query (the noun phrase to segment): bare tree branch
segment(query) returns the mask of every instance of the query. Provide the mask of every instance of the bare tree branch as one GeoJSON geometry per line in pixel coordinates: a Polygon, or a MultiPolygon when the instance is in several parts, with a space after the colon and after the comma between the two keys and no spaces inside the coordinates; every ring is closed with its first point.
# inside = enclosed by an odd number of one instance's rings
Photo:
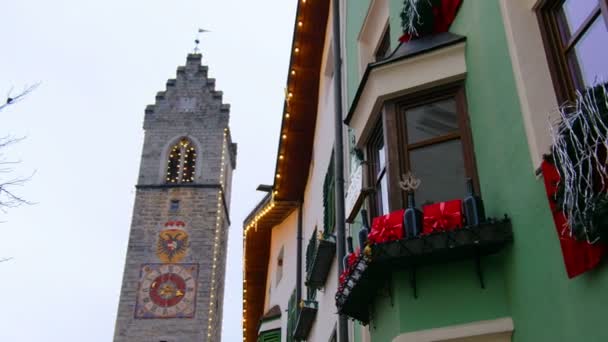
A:
{"type": "MultiPolygon", "coordinates": [[[[7,180],[0,178],[0,211],[5,212],[9,208],[13,208],[23,204],[33,204],[15,193],[14,189],[23,185],[32,178],[33,174],[27,177],[20,177],[10,178],[7,180]]],[[[24,139],[25,138],[15,138],[7,136],[0,139],[0,176],[3,174],[11,174],[15,169],[11,166],[21,162],[19,161],[9,161],[4,158],[2,151],[6,148],[24,139]]]]}
{"type": "Polygon", "coordinates": [[[14,258],[10,257],[8,258],[0,258],[0,263],[12,260],[14,258]]]}
{"type": "Polygon", "coordinates": [[[0,104],[0,111],[4,110],[7,107],[16,103],[20,101],[26,96],[37,88],[40,84],[40,82],[39,82],[29,86],[25,86],[23,91],[18,94],[14,96],[11,95],[13,88],[10,89],[6,96],[6,102],[2,104],[0,104]]]}
{"type": "MultiPolygon", "coordinates": [[[[23,204],[32,204],[16,193],[15,188],[23,185],[32,178],[33,174],[27,177],[17,177],[5,179],[4,177],[0,177],[0,212],[6,212],[6,209],[16,207],[23,204]]],[[[23,140],[25,138],[15,138],[11,136],[0,137],[0,176],[11,174],[14,170],[14,165],[19,164],[21,161],[8,160],[4,158],[3,151],[8,147],[23,140]]],[[[6,102],[0,105],[0,112],[10,106],[24,99],[30,93],[38,87],[41,83],[36,83],[32,85],[24,87],[23,91],[13,96],[12,94],[13,88],[9,90],[6,96],[6,102]]]]}

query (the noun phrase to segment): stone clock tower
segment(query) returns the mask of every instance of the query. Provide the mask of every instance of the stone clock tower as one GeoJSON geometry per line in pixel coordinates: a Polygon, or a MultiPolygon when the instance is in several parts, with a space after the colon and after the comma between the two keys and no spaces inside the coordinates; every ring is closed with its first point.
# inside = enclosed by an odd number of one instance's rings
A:
{"type": "Polygon", "coordinates": [[[144,123],[145,137],[136,194],[114,339],[115,342],[196,342],[221,341],[222,310],[226,257],[232,172],[236,161],[236,144],[232,143],[229,128],[229,105],[222,103],[222,91],[215,91],[215,80],[207,77],[207,66],[201,66],[201,54],[189,54],[186,65],[177,68],[177,77],[166,82],[166,90],[156,94],[156,104],[146,107],[144,123]]]}

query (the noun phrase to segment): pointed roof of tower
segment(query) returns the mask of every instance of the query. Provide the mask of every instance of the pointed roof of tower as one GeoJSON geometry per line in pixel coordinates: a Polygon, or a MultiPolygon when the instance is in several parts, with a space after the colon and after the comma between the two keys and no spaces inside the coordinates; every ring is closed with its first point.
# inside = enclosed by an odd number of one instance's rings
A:
{"type": "MultiPolygon", "coordinates": [[[[150,128],[150,124],[157,118],[170,115],[181,112],[187,112],[192,110],[196,113],[203,113],[204,110],[187,108],[187,104],[173,103],[170,98],[180,96],[180,92],[186,88],[189,93],[200,90],[198,97],[204,98],[205,107],[216,108],[219,115],[227,115],[225,128],[229,145],[231,167],[236,168],[236,144],[232,142],[230,131],[228,126],[228,122],[230,111],[230,104],[223,103],[223,92],[215,89],[216,83],[216,79],[208,77],[209,66],[202,64],[202,54],[198,53],[189,53],[186,58],[186,64],[177,67],[175,78],[168,79],[166,82],[165,90],[157,92],[154,104],[146,106],[145,110],[144,129],[150,128]]],[[[198,106],[203,105],[199,102],[198,106]]],[[[167,117],[163,119],[171,119],[167,117]]]]}

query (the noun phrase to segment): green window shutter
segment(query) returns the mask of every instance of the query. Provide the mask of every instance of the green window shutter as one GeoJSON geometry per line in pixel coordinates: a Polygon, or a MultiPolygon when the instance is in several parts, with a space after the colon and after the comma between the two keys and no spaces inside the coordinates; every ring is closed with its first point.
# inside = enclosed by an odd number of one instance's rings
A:
{"type": "Polygon", "coordinates": [[[317,229],[316,226],[309,241],[306,252],[306,270],[307,274],[311,271],[312,265],[314,261],[314,257],[316,253],[317,247],[317,229]]]}
{"type": "Polygon", "coordinates": [[[274,331],[262,332],[259,337],[257,341],[260,342],[280,342],[281,340],[281,334],[280,330],[272,330],[274,331]]]}
{"type": "Polygon", "coordinates": [[[297,311],[296,294],[294,290],[290,298],[288,305],[288,314],[287,331],[286,342],[293,342],[294,340],[293,336],[295,328],[297,316],[297,311]]]}
{"type": "Polygon", "coordinates": [[[332,153],[330,163],[325,177],[323,191],[324,217],[324,232],[328,234],[332,234],[334,230],[335,226],[335,190],[334,167],[334,162],[333,151],[332,153]]]}

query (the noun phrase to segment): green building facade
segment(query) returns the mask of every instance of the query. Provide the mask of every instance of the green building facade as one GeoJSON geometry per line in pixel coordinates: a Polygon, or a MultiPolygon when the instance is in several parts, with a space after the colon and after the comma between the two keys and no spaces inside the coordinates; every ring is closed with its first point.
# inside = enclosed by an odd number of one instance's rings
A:
{"type": "MultiPolygon", "coordinates": [[[[463,0],[449,31],[453,34],[464,37],[464,58],[467,73],[443,83],[457,83],[464,88],[478,186],[488,217],[503,217],[504,213],[510,218],[513,238],[500,252],[481,258],[484,288],[480,286],[474,260],[465,259],[418,267],[416,271],[416,298],[413,293],[411,271],[395,267],[387,281],[374,295],[370,323],[364,326],[355,322],[350,325],[351,341],[414,341],[418,333],[446,333],[443,338],[427,340],[482,341],[501,341],[505,339],[519,342],[538,341],[608,341],[608,330],[603,328],[608,300],[608,269],[603,265],[572,279],[567,277],[558,238],[541,176],[535,175],[542,153],[548,151],[548,147],[532,149],[534,134],[542,124],[532,125],[525,111],[533,107],[528,100],[537,96],[526,87],[530,73],[525,73],[525,68],[539,69],[537,77],[551,80],[545,52],[546,45],[541,44],[529,52],[538,58],[525,59],[525,54],[517,50],[529,43],[518,39],[519,20],[537,20],[540,1],[463,0]],[[466,328],[478,324],[483,328],[488,321],[506,323],[493,330],[462,335],[466,328]],[[463,327],[454,335],[450,335],[449,327],[463,327]],[[526,17],[513,17],[518,13],[524,13],[526,17]]],[[[360,149],[372,134],[366,132],[370,120],[382,120],[383,110],[370,105],[372,114],[364,114],[365,98],[374,82],[383,80],[380,72],[391,65],[368,66],[365,60],[366,53],[363,40],[374,35],[372,25],[389,25],[381,30],[390,43],[385,59],[400,46],[399,38],[403,33],[400,16],[404,5],[403,0],[369,1],[344,1],[343,46],[346,102],[349,113],[346,122],[352,129],[351,138],[360,149]]],[[[548,92],[552,95],[545,112],[533,113],[545,119],[551,109],[563,99],[550,82],[547,86],[538,90],[541,97],[548,92]]],[[[419,90],[372,99],[382,106],[394,97],[406,98],[419,90]]],[[[393,64],[437,53],[450,46],[413,55],[393,64]]],[[[359,213],[350,227],[351,233],[355,238],[361,226],[359,213]]],[[[535,21],[535,30],[529,34],[542,41],[540,25],[535,21]]],[[[371,44],[371,55],[377,54],[382,45],[380,41],[371,44]]],[[[366,61],[381,64],[382,57],[366,61]]],[[[363,202],[362,209],[371,205],[369,199],[363,202]]],[[[427,69],[424,73],[433,74],[436,69],[427,69]]],[[[548,123],[544,134],[549,134],[548,123]]]]}

